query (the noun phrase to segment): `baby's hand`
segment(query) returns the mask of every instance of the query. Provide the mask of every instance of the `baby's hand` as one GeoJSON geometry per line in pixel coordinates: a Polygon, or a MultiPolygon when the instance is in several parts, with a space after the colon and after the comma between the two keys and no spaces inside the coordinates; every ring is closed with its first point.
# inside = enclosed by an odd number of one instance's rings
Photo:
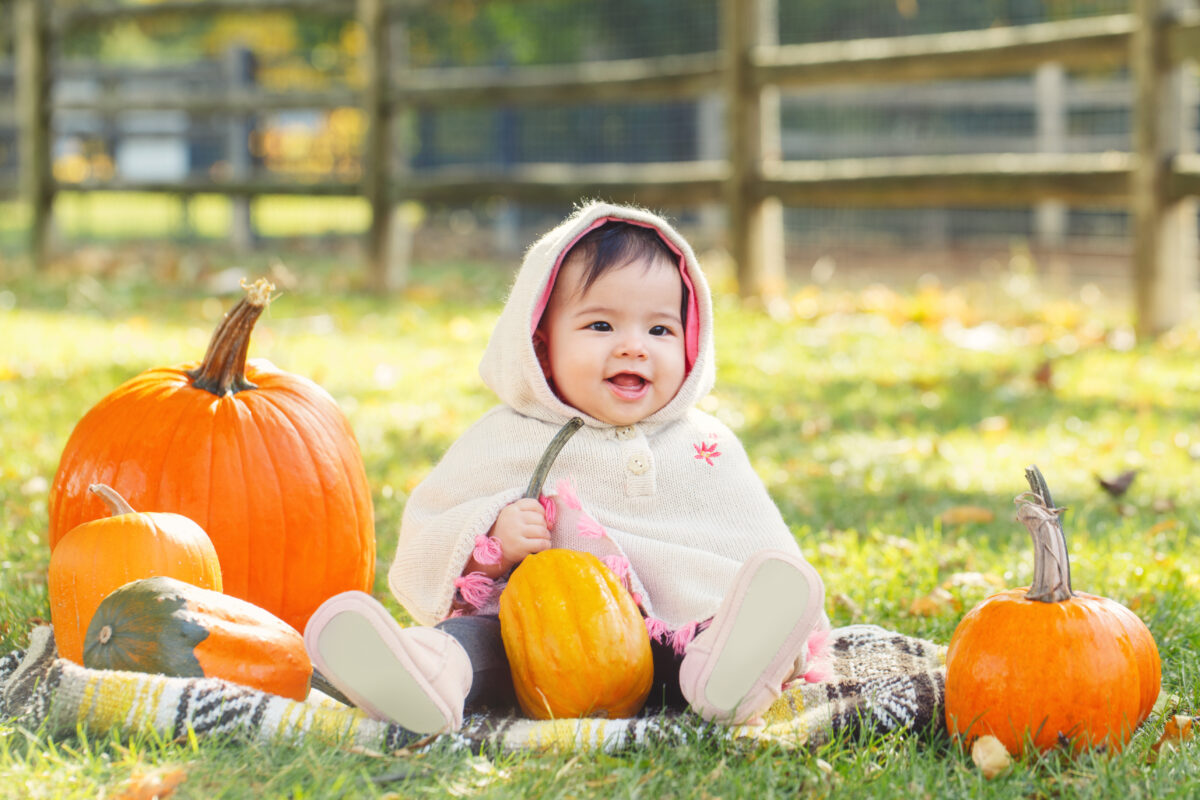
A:
{"type": "Polygon", "coordinates": [[[528,556],[550,548],[550,534],[547,526],[544,509],[537,499],[523,498],[503,508],[489,533],[500,543],[502,553],[501,572],[505,572],[528,556]]]}

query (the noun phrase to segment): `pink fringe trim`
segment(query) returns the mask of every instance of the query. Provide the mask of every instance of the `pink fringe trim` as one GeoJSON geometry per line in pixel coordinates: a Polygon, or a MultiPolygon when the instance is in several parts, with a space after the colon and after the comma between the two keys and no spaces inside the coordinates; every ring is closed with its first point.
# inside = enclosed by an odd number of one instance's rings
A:
{"type": "Polygon", "coordinates": [[[650,639],[654,641],[662,642],[669,633],[668,626],[664,621],[650,617],[645,617],[645,623],[650,639]]]}
{"type": "Polygon", "coordinates": [[[465,602],[470,605],[479,608],[486,604],[493,594],[494,580],[480,572],[472,572],[467,575],[457,577],[454,581],[454,585],[457,589],[465,602]]]}
{"type": "Polygon", "coordinates": [[[677,655],[682,655],[697,633],[707,626],[695,621],[688,623],[673,632],[664,621],[651,617],[645,617],[645,624],[649,635],[652,641],[656,641],[662,644],[669,644],[677,655]]]}
{"type": "Polygon", "coordinates": [[[820,629],[812,632],[807,639],[806,644],[808,651],[808,657],[810,661],[824,658],[827,654],[828,642],[831,631],[827,629],[820,629]]]}
{"type": "Polygon", "coordinates": [[[670,634],[673,649],[676,655],[683,655],[687,647],[696,635],[698,626],[698,622],[691,622],[670,634]]]}
{"type": "Polygon", "coordinates": [[[570,479],[564,478],[558,481],[556,485],[556,491],[558,495],[567,506],[574,510],[581,510],[581,505],[570,479]]]}
{"type": "Polygon", "coordinates": [[[629,576],[630,564],[626,557],[619,555],[611,555],[603,558],[602,561],[618,578],[623,580],[629,576]]]}
{"type": "Polygon", "coordinates": [[[597,522],[587,515],[580,515],[578,523],[578,531],[580,535],[593,538],[600,538],[606,535],[603,527],[597,522]]]}
{"type": "Polygon", "coordinates": [[[827,659],[830,630],[815,630],[808,638],[806,644],[808,652],[808,659],[809,669],[801,676],[807,683],[819,683],[828,680],[832,675],[830,666],[827,659]]]}
{"type": "Polygon", "coordinates": [[[499,540],[481,533],[476,538],[472,556],[477,563],[483,565],[489,565],[500,564],[502,559],[502,548],[499,540]]]}
{"type": "Polygon", "coordinates": [[[542,494],[538,499],[543,508],[547,528],[553,528],[556,522],[557,512],[557,508],[552,498],[542,494]]]}

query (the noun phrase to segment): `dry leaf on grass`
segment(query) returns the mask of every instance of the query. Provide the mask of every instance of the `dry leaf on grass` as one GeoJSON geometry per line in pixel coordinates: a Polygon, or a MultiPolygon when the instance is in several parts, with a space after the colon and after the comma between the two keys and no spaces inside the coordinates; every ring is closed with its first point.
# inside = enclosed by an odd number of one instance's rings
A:
{"type": "Polygon", "coordinates": [[[1112,478],[1106,478],[1097,474],[1096,478],[1100,486],[1110,495],[1114,497],[1120,497],[1126,493],[1137,474],[1138,470],[1132,469],[1124,472],[1112,478]]]}
{"type": "Polygon", "coordinates": [[[969,523],[987,523],[996,519],[993,511],[984,507],[964,505],[947,508],[939,517],[943,526],[959,525],[969,523]]]}
{"type": "Polygon", "coordinates": [[[961,602],[952,594],[944,588],[938,587],[927,595],[917,598],[910,603],[908,610],[910,615],[928,617],[952,610],[956,611],[961,609],[961,602]]]}
{"type": "Polygon", "coordinates": [[[1192,717],[1184,715],[1174,715],[1166,720],[1163,732],[1159,739],[1150,749],[1147,755],[1147,763],[1153,763],[1157,760],[1161,748],[1165,746],[1169,749],[1175,749],[1184,741],[1193,738],[1193,728],[1200,717],[1192,717]]]}
{"type": "Polygon", "coordinates": [[[972,760],[986,778],[990,780],[1005,772],[1012,765],[1012,759],[1006,748],[995,736],[986,735],[980,737],[974,742],[971,752],[972,760]]]}
{"type": "Polygon", "coordinates": [[[163,800],[171,795],[174,791],[187,777],[187,773],[181,769],[177,769],[164,772],[133,776],[126,785],[119,790],[114,796],[115,800],[163,800]]]}

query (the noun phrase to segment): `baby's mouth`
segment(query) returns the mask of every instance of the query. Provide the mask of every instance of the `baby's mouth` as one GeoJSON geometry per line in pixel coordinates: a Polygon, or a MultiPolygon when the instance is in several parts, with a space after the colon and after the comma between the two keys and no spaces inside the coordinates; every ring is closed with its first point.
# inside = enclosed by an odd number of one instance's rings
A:
{"type": "Polygon", "coordinates": [[[632,373],[620,373],[607,379],[607,381],[617,393],[623,396],[632,397],[641,393],[648,385],[648,381],[642,376],[632,373]]]}

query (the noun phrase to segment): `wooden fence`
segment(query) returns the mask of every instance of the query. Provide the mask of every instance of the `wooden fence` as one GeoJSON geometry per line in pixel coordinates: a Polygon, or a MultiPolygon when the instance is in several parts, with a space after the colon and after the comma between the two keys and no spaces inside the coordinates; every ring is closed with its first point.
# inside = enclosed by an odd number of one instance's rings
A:
{"type": "Polygon", "coordinates": [[[249,114],[265,110],[358,106],[367,118],[361,181],[352,183],[243,179],[163,182],[124,180],[71,184],[71,188],[183,193],[214,192],[241,198],[264,194],[339,194],[365,196],[373,213],[367,247],[371,284],[389,289],[388,256],[393,205],[398,201],[468,202],[490,197],[571,203],[583,195],[683,207],[720,201],[727,211],[727,239],[743,295],[769,295],[783,290],[783,204],[884,206],[1033,205],[1049,200],[1127,208],[1131,212],[1136,315],[1140,332],[1153,335],[1190,316],[1198,288],[1196,199],[1200,192],[1200,157],[1193,152],[1194,84],[1189,62],[1200,53],[1200,12],[1181,0],[1134,0],[1126,14],[964,32],[780,46],[775,0],[720,0],[720,50],[711,53],[504,70],[473,68],[403,70],[393,64],[388,52],[387,19],[421,0],[178,0],[150,5],[91,4],[57,9],[52,0],[16,0],[15,29],[22,194],[32,210],[31,247],[37,261],[44,257],[51,202],[59,187],[51,173],[50,146],[54,112],[73,109],[106,113],[142,109],[249,114]],[[1029,74],[1048,62],[1070,69],[1126,65],[1133,79],[1133,147],[1131,152],[893,156],[796,162],[782,159],[779,92],[799,87],[892,84],[1029,74]],[[185,95],[142,93],[135,97],[50,102],[52,42],[79,28],[150,15],[229,13],[283,9],[306,13],[356,14],[367,36],[365,89],[274,93],[248,87],[243,91],[185,95]],[[528,164],[493,170],[469,167],[413,173],[391,167],[391,122],[407,109],[685,100],[715,95],[723,98],[725,155],[721,160],[654,164],[528,164]]]}

